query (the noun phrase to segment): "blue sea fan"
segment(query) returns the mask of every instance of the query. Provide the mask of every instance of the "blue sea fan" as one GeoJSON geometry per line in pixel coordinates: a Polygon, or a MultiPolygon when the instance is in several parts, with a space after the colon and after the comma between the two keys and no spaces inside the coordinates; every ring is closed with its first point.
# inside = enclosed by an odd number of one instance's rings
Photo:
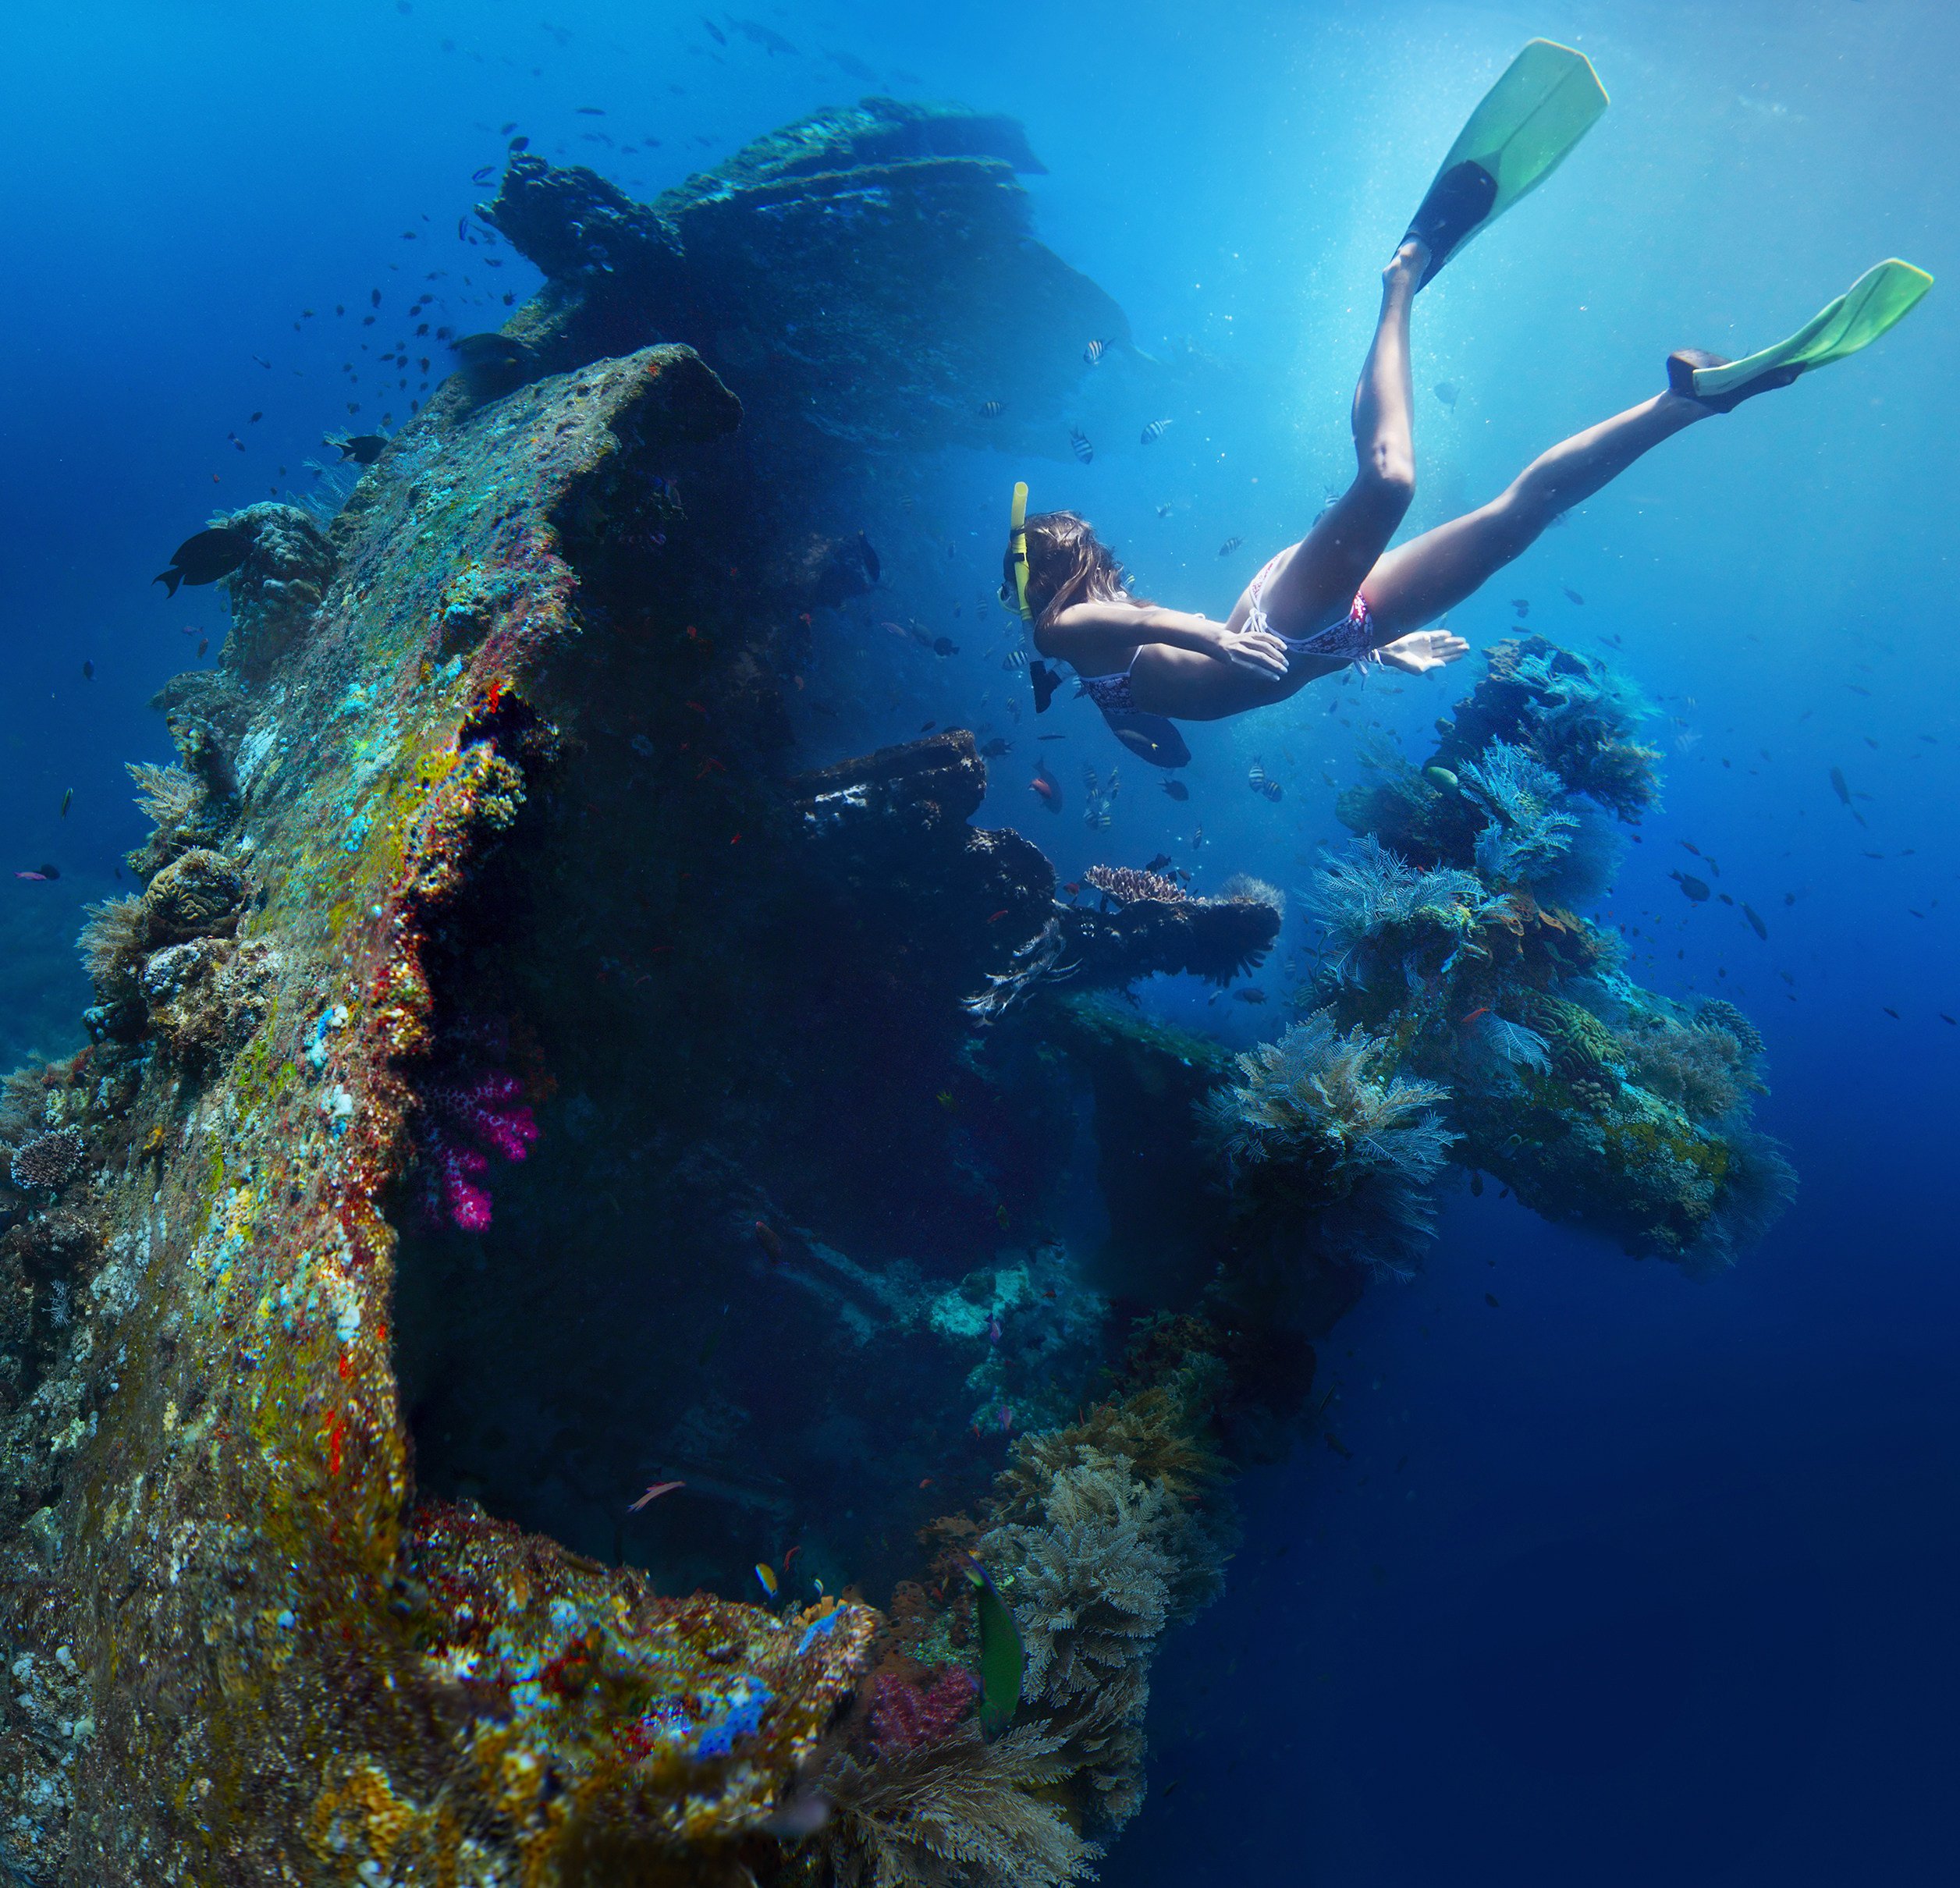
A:
{"type": "Polygon", "coordinates": [[[1426,945],[1449,951],[1494,915],[1500,903],[1472,872],[1450,867],[1419,868],[1385,848],[1371,835],[1364,836],[1325,863],[1305,900],[1326,931],[1332,967],[1343,979],[1366,985],[1394,964],[1407,979],[1419,974],[1415,960],[1426,945]]]}
{"type": "Polygon", "coordinates": [[[1433,1228],[1430,1187],[1458,1137],[1434,1111],[1450,1098],[1447,1088],[1398,1074],[1393,1044],[1358,1027],[1342,1034],[1330,1010],[1321,1010],[1271,1042],[1237,1057],[1237,1078],[1213,1091],[1202,1105],[1203,1118],[1237,1184],[1256,1184],[1265,1170],[1281,1173],[1311,1201],[1312,1242],[1326,1255],[1404,1276],[1412,1271],[1433,1228]]]}
{"type": "Polygon", "coordinates": [[[1547,1072],[1550,1066],[1549,1046],[1544,1036],[1527,1026],[1504,1019],[1493,1013],[1482,1016],[1465,1031],[1471,1048],[1507,1070],[1521,1069],[1536,1073],[1547,1072]]]}
{"type": "Polygon", "coordinates": [[[1479,871],[1495,883],[1513,887],[1536,887],[1546,884],[1560,869],[1580,824],[1577,814],[1564,807],[1568,790],[1559,775],[1521,748],[1501,740],[1491,742],[1479,761],[1462,766],[1458,776],[1463,791],[1489,814],[1490,822],[1476,839],[1475,854],[1479,871]]]}
{"type": "Polygon", "coordinates": [[[1529,690],[1532,698],[1523,712],[1521,729],[1532,748],[1571,792],[1586,793],[1626,819],[1633,819],[1658,800],[1658,783],[1652,768],[1658,753],[1632,740],[1633,732],[1653,712],[1641,690],[1601,659],[1550,648],[1519,657],[1511,666],[1507,679],[1529,690]]]}

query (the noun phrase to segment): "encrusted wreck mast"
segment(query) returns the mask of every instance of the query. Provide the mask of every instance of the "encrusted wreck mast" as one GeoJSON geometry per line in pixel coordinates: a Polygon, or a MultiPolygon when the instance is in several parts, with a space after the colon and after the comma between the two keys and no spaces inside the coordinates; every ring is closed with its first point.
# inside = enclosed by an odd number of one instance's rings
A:
{"type": "MultiPolygon", "coordinates": [[[[642,250],[596,256],[599,180],[517,162],[498,213],[520,242],[513,203],[554,190],[585,214],[536,214],[526,226],[554,279],[492,386],[456,382],[374,467],[327,531],[297,508],[261,504],[229,520],[251,552],[228,584],[235,623],[218,670],[180,677],[162,696],[183,765],[138,771],[156,829],[137,864],[146,891],[94,914],[83,944],[98,993],[89,1049],[9,1083],[4,1129],[13,1149],[0,1320],[0,1609],[15,1699],[0,1717],[0,1858],[23,1882],[750,1882],[829,1866],[847,1879],[930,1794],[836,1754],[881,1619],[849,1597],[768,1606],[659,1593],[649,1577],[418,1490],[396,1360],[402,1228],[417,1221],[416,1159],[470,1188],[488,1163],[470,1122],[507,1155],[526,1151],[530,1104],[483,1074],[487,1036],[467,1007],[496,977],[499,847],[542,882],[576,839],[577,792],[630,680],[634,754],[652,756],[635,896],[687,914],[680,956],[727,955],[728,926],[840,898],[905,829],[918,955],[949,1045],[967,1028],[957,1003],[1050,921],[1053,875],[1031,846],[964,828],[985,781],[969,736],[943,737],[835,782],[790,783],[774,658],[794,610],[866,583],[775,491],[779,467],[836,462],[836,426],[753,421],[696,351],[648,342],[737,303],[758,230],[787,247],[779,273],[838,275],[836,352],[894,358],[951,303],[918,293],[922,255],[951,283],[999,271],[1006,243],[1076,332],[1120,332],[1107,300],[1027,239],[1013,127],[886,106],[830,115],[756,149],[687,203],[612,219],[642,250]],[[854,1805],[814,1847],[815,1787],[836,1762],[828,1794],[854,1805]],[[572,222],[585,232],[578,254],[552,253],[572,222]],[[1004,903],[1025,928],[986,929],[1004,903]]],[[[968,1725],[952,1740],[1011,1813],[913,1832],[921,1856],[975,1855],[975,1879],[1066,1879],[1094,1850],[1086,1813],[1050,1787],[1078,1774],[1133,1790],[1108,1741],[1142,1711],[1135,1683],[1113,1717],[1071,1663],[1042,1719],[989,1745],[968,1725]]],[[[1016,322],[1031,406],[1057,370],[1016,322]]],[[[715,332],[728,356],[768,376],[730,318],[715,332]]]]}

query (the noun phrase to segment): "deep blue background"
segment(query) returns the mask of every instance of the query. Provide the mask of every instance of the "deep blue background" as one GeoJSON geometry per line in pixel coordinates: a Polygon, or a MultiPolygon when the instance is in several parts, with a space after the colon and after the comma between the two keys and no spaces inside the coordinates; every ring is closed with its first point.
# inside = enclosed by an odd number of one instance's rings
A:
{"type": "MultiPolygon", "coordinates": [[[[1804,1176],[1798,1209],[1737,1271],[1699,1283],[1543,1226],[1494,1195],[1452,1201],[1426,1276],[1376,1293],[1330,1347],[1341,1441],[1248,1481],[1248,1537],[1226,1601],[1171,1645],[1159,1668],[1152,1803],[1105,1874],[1128,1885],[1268,1874],[1324,1885],[1921,1883],[1953,1879],[1960,1421],[1951,1386],[1960,1308],[1951,1203],[1960,986],[1951,924],[1960,667],[1953,626],[1960,39],[1950,7],[1914,0],[1710,5],[1117,5],[758,7],[798,52],[709,41],[692,6],[476,0],[16,4],[0,22],[11,142],[2,192],[11,279],[0,310],[7,584],[0,600],[0,1062],[71,1046],[83,991],[69,943],[140,829],[120,764],[168,752],[146,698],[221,622],[211,591],[166,598],[147,580],[207,511],[290,485],[346,411],[331,308],[385,290],[381,342],[428,270],[446,268],[441,318],[474,327],[536,278],[454,239],[506,121],[648,193],[801,111],[865,90],[826,52],[865,61],[889,90],[1017,112],[1051,170],[1031,183],[1044,237],[1118,296],[1146,347],[1190,335],[1227,372],[1149,453],[1112,436],[1092,467],[969,456],[912,466],[921,541],[893,546],[897,605],[929,613],[992,585],[1006,484],[1090,510],[1164,601],[1222,613],[1255,558],[1296,534],[1346,472],[1345,407],[1384,255],[1460,119],[1522,39],[1542,32],[1592,54],[1614,107],[1561,175],[1458,260],[1417,311],[1421,526],[1486,495],[1553,438],[1652,391],[1671,346],[1744,351],[1785,331],[1875,259],[1900,253],[1949,279],[1872,354],[1673,444],[1554,532],[1452,626],[1487,643],[1528,595],[1532,627],[1586,643],[1608,636],[1661,704],[1668,802],[1629,853],[1613,915],[1642,928],[1658,988],[1735,995],[1769,1037],[1774,1092],[1762,1111],[1804,1176]],[[1688,839],[1770,923],[1760,944],[1730,907],[1687,906],[1667,878],[1688,839]],[[662,148],[622,161],[593,130],[662,148]],[[1827,783],[1846,773],[1862,828],[1827,783]],[[58,885],[13,879],[49,859],[58,885]]],[[[1241,866],[1301,885],[1368,720],[1419,740],[1469,669],[1200,732],[1188,807],[1129,777],[1108,833],[1042,817],[1010,768],[983,818],[1024,824],[1069,868],[1172,848],[1205,880],[1241,866]],[[1278,808],[1244,791],[1255,755],[1288,787],[1278,808]]],[[[986,724],[1002,694],[992,626],[946,664],[886,643],[891,688],[858,704],[865,742],[911,733],[921,715],[986,724]]],[[[1071,796],[1094,727],[1066,706],[1071,796]]],[[[1205,1020],[1247,1038],[1272,1014],[1220,1004],[1205,1020]]]]}

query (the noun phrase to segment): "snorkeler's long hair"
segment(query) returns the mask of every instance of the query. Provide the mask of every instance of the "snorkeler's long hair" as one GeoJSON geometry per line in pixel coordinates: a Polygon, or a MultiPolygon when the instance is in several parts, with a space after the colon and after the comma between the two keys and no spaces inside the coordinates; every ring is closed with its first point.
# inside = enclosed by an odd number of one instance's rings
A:
{"type": "MultiPolygon", "coordinates": [[[[1063,611],[1081,602],[1124,600],[1143,602],[1128,591],[1117,560],[1085,519],[1072,512],[1063,510],[1032,515],[1026,519],[1028,601],[1037,630],[1046,627],[1063,611]]],[[[1014,577],[1011,546],[1003,561],[1007,595],[1013,593],[1014,577]]]]}

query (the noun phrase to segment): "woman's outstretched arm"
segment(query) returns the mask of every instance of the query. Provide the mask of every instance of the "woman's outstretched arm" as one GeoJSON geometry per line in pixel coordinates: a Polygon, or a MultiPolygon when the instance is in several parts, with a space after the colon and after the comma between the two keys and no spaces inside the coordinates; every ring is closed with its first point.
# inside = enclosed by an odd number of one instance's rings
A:
{"type": "Polygon", "coordinates": [[[1063,611],[1035,633],[1035,645],[1043,656],[1068,662],[1081,674],[1102,674],[1126,669],[1138,647],[1155,644],[1202,655],[1275,676],[1286,674],[1287,651],[1277,637],[1269,632],[1233,629],[1207,618],[1154,606],[1110,602],[1078,604],[1063,611]]]}

